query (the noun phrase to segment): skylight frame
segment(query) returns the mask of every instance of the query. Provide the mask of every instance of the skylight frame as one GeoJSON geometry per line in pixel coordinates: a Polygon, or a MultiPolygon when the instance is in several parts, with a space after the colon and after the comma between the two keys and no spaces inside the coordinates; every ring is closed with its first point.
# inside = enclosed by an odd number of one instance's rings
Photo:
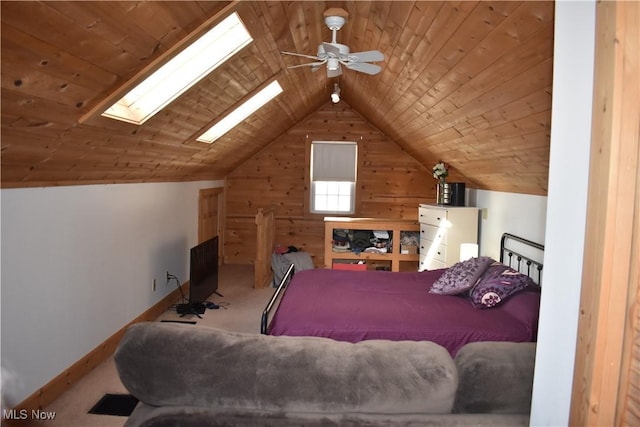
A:
{"type": "Polygon", "coordinates": [[[101,114],[102,116],[138,125],[144,123],[189,89],[199,81],[253,41],[252,37],[236,11],[214,26],[140,83],[114,104],[101,114]],[[156,98],[152,104],[147,97],[156,98]],[[158,94],[157,89],[165,91],[162,95],[158,94]],[[213,61],[203,61],[203,60],[216,59],[213,61]]]}
{"type": "Polygon", "coordinates": [[[257,92],[212,126],[206,131],[196,138],[196,141],[211,144],[231,130],[276,97],[278,95],[284,91],[278,80],[276,79],[257,92]]]}

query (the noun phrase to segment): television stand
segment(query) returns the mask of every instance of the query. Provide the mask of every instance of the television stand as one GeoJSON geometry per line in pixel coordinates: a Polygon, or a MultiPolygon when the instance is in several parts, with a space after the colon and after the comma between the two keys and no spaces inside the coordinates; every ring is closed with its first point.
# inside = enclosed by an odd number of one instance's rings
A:
{"type": "Polygon", "coordinates": [[[191,314],[195,315],[199,318],[202,318],[201,314],[204,314],[206,308],[205,308],[204,304],[190,304],[179,304],[176,306],[176,310],[180,317],[191,314]]]}

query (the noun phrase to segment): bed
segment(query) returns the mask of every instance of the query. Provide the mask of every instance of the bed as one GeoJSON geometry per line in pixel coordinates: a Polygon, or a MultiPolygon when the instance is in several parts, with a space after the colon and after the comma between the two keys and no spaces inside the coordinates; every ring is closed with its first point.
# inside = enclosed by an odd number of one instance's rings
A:
{"type": "MultiPolygon", "coordinates": [[[[471,289],[449,295],[451,289],[442,285],[443,279],[457,280],[456,271],[460,271],[461,262],[447,269],[416,272],[362,271],[319,269],[297,271],[291,265],[262,313],[261,330],[262,334],[296,336],[318,336],[352,342],[375,339],[433,341],[447,348],[453,357],[465,343],[480,341],[498,341],[527,342],[536,340],[542,276],[542,245],[508,233],[501,237],[500,260],[492,260],[482,274],[483,279],[494,268],[523,276],[518,290],[497,301],[473,299],[471,289]]],[[[473,279],[473,291],[485,282],[473,279]]],[[[465,263],[486,262],[479,257],[465,263]]]]}

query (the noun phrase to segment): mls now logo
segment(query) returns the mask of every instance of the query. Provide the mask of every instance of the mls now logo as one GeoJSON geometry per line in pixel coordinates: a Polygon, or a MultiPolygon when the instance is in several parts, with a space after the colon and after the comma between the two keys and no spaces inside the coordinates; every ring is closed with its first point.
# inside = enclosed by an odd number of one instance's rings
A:
{"type": "Polygon", "coordinates": [[[15,410],[17,409],[13,409],[9,410],[3,410],[3,419],[10,420],[25,420],[29,419],[34,420],[52,420],[56,418],[56,413],[52,411],[43,411],[39,409],[36,409],[29,411],[26,409],[15,410]]]}

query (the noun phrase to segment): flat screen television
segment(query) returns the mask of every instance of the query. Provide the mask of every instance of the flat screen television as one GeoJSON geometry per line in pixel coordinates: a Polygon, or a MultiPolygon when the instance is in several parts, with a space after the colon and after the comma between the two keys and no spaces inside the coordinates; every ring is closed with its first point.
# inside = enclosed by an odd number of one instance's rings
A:
{"type": "Polygon", "coordinates": [[[178,308],[179,314],[202,314],[205,310],[205,303],[210,296],[214,293],[221,295],[217,292],[218,288],[218,235],[195,246],[190,249],[189,299],[187,304],[181,304],[178,308]]]}

